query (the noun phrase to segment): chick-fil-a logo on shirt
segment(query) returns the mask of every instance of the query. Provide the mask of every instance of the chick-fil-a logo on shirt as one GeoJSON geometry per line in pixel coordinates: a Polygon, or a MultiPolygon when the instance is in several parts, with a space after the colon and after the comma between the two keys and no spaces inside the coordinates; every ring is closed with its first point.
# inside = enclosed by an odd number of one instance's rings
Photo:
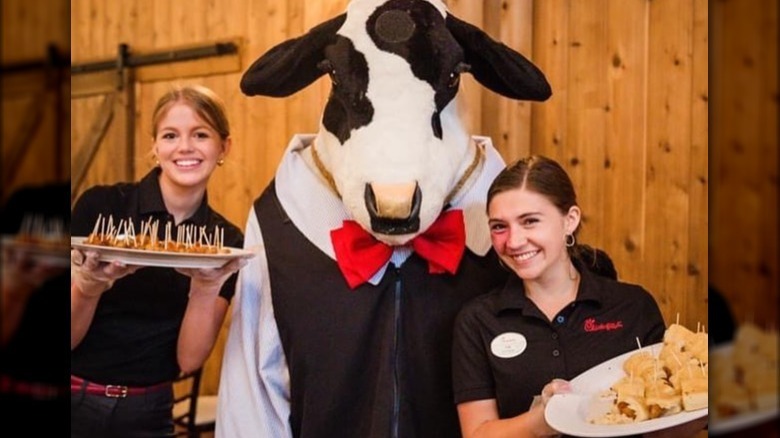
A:
{"type": "Polygon", "coordinates": [[[599,323],[596,322],[595,318],[587,318],[584,324],[584,329],[586,332],[607,331],[615,330],[623,328],[623,324],[622,321],[599,323]]]}

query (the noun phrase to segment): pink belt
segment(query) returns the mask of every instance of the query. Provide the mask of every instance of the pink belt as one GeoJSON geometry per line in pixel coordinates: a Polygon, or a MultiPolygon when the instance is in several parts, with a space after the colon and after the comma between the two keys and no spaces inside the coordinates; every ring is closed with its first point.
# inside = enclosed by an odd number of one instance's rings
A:
{"type": "Polygon", "coordinates": [[[137,387],[118,385],[103,385],[86,381],[84,379],[71,375],[71,392],[78,392],[83,389],[87,394],[98,395],[102,395],[106,397],[117,398],[123,398],[132,395],[141,395],[171,388],[171,381],[144,387],[137,387]]]}

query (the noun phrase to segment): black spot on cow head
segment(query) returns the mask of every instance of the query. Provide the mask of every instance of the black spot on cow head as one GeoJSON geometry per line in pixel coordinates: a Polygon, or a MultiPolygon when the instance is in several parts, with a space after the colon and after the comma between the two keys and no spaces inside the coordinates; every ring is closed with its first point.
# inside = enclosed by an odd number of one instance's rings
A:
{"type": "Polygon", "coordinates": [[[435,136],[441,139],[443,134],[438,113],[457,95],[460,74],[467,71],[469,67],[464,62],[464,54],[462,49],[446,27],[446,22],[438,10],[428,3],[415,0],[391,0],[375,10],[366,22],[366,31],[376,46],[381,50],[398,55],[408,62],[415,77],[428,83],[435,91],[435,110],[431,117],[432,130],[435,136]]]}
{"type": "Polygon", "coordinates": [[[368,86],[368,64],[363,54],[357,51],[349,39],[336,35],[334,43],[325,48],[325,59],[318,64],[318,68],[324,71],[330,76],[332,83],[331,93],[324,110],[322,122],[325,129],[334,134],[342,144],[348,140],[352,130],[366,125],[373,119],[374,109],[366,94],[368,86]]]}
{"type": "Polygon", "coordinates": [[[416,26],[414,22],[406,11],[396,10],[390,10],[382,13],[377,19],[374,27],[379,38],[389,43],[401,43],[407,41],[413,34],[416,26]]]}

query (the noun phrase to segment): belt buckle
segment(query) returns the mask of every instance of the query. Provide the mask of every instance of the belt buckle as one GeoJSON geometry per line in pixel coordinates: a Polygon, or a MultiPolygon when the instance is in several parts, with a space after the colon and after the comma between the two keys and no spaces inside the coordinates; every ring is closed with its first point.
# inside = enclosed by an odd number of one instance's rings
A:
{"type": "Polygon", "coordinates": [[[106,385],[105,390],[105,396],[112,398],[124,398],[127,396],[128,390],[127,386],[113,385],[106,385]]]}

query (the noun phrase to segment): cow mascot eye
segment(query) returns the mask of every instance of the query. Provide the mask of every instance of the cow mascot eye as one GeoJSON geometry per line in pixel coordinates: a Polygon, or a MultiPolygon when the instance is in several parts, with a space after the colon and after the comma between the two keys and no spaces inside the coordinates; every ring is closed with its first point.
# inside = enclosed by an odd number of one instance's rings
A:
{"type": "Polygon", "coordinates": [[[451,88],[455,88],[459,85],[460,79],[461,74],[469,71],[471,67],[467,63],[459,62],[452,71],[449,76],[448,87],[451,88]]]}
{"type": "Polygon", "coordinates": [[[335,68],[330,60],[325,59],[317,64],[318,69],[328,74],[331,80],[333,86],[339,85],[336,76],[336,72],[335,68]]]}

